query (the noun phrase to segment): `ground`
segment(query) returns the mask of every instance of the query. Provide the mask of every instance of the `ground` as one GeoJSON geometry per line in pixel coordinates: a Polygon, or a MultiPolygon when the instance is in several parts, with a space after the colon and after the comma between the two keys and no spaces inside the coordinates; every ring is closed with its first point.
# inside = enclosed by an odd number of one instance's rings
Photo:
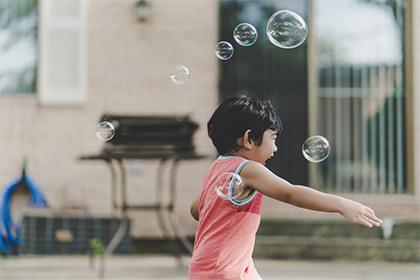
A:
{"type": "MultiPolygon", "coordinates": [[[[420,280],[420,265],[415,263],[409,264],[403,263],[367,262],[349,262],[337,261],[329,262],[285,261],[256,259],[255,263],[264,280],[280,280],[284,279],[291,280],[305,279],[318,280],[375,280],[420,280]]],[[[83,280],[98,279],[97,269],[90,269],[88,257],[84,256],[51,256],[37,257],[0,258],[0,280],[65,280],[83,280]]],[[[135,279],[140,280],[186,280],[187,269],[179,266],[175,258],[166,256],[139,256],[114,256],[106,260],[106,279],[119,280],[135,279]]],[[[183,261],[188,263],[188,258],[183,261]]]]}

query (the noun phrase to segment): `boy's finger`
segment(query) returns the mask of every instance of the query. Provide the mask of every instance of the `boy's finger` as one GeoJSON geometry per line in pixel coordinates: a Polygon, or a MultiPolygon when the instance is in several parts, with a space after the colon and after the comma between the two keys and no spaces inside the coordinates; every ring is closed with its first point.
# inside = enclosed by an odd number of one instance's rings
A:
{"type": "Polygon", "coordinates": [[[378,227],[382,224],[372,219],[368,218],[368,221],[373,225],[377,227],[378,227]]]}
{"type": "Polygon", "coordinates": [[[359,223],[369,228],[373,227],[372,226],[372,224],[365,218],[360,218],[359,221],[359,223]]]}
{"type": "Polygon", "coordinates": [[[374,226],[378,227],[382,224],[378,221],[377,217],[369,213],[364,213],[364,215],[360,218],[366,220],[370,225],[370,227],[374,226]]]}
{"type": "Polygon", "coordinates": [[[378,226],[381,224],[382,224],[383,221],[374,215],[373,215],[369,213],[367,213],[366,216],[370,219],[376,223],[380,224],[378,226]]]}
{"type": "Polygon", "coordinates": [[[366,205],[366,210],[370,213],[374,215],[376,215],[373,209],[367,206],[366,205]]]}

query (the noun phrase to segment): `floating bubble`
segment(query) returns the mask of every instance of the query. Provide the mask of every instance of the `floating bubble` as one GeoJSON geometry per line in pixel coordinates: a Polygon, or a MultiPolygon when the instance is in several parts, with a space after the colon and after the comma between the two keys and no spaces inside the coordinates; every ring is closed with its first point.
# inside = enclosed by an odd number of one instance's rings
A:
{"type": "Polygon", "coordinates": [[[256,196],[258,192],[254,191],[248,194],[249,189],[245,185],[242,179],[238,174],[230,172],[226,172],[221,174],[216,180],[215,191],[218,196],[223,199],[228,201],[232,204],[236,206],[241,206],[246,204],[252,201],[256,196]]]}
{"type": "Polygon", "coordinates": [[[323,161],[328,157],[330,150],[330,146],[328,141],[325,137],[317,135],[310,137],[306,139],[302,146],[302,153],[305,158],[309,161],[311,162],[318,163],[323,161]]]}
{"type": "Polygon", "coordinates": [[[233,36],[235,40],[239,45],[247,47],[252,45],[256,42],[258,37],[258,33],[255,27],[252,25],[248,23],[239,23],[235,28],[233,32],[233,36]]]}
{"type": "Polygon", "coordinates": [[[223,173],[217,178],[216,182],[215,191],[218,196],[224,199],[228,199],[228,197],[234,198],[235,199],[239,198],[242,193],[244,192],[244,185],[242,179],[238,174],[230,172],[225,172],[227,173],[223,173]],[[231,192],[230,196],[229,192],[231,192]]]}
{"type": "Polygon", "coordinates": [[[307,36],[308,32],[307,26],[305,22],[301,16],[296,13],[292,11],[286,10],[280,10],[273,14],[268,21],[267,26],[266,32],[269,39],[275,46],[286,49],[289,49],[297,47],[302,44],[305,40],[307,36]]]}
{"type": "Polygon", "coordinates": [[[190,70],[186,67],[182,65],[177,65],[172,71],[170,77],[171,81],[178,85],[185,84],[189,79],[190,74],[190,70]]]}
{"type": "Polygon", "coordinates": [[[115,128],[113,124],[111,122],[107,121],[103,121],[98,124],[96,130],[96,135],[100,140],[104,141],[108,141],[112,139],[114,137],[115,133],[115,128]]]}
{"type": "Polygon", "coordinates": [[[234,50],[233,46],[228,42],[226,41],[222,41],[218,43],[217,42],[215,54],[218,58],[222,60],[227,60],[231,58],[233,56],[234,50]]]}

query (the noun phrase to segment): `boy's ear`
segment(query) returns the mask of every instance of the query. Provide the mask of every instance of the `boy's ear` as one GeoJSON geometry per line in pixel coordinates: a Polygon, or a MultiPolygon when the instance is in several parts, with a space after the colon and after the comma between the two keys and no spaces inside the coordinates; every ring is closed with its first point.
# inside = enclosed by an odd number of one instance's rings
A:
{"type": "Polygon", "coordinates": [[[253,144],[252,140],[251,140],[249,135],[251,131],[250,129],[249,129],[245,131],[243,137],[242,136],[243,142],[243,144],[242,142],[244,148],[247,149],[251,149],[253,144]]]}

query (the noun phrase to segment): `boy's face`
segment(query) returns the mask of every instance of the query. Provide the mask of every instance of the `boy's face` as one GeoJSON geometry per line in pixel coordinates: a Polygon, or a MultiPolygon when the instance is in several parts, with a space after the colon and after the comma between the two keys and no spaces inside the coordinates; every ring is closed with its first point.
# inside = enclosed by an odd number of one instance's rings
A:
{"type": "Polygon", "coordinates": [[[267,129],[264,133],[262,139],[261,145],[257,147],[254,143],[253,145],[252,154],[253,160],[263,164],[270,158],[272,157],[277,150],[277,146],[276,146],[275,142],[277,138],[277,133],[271,129],[267,129]]]}

